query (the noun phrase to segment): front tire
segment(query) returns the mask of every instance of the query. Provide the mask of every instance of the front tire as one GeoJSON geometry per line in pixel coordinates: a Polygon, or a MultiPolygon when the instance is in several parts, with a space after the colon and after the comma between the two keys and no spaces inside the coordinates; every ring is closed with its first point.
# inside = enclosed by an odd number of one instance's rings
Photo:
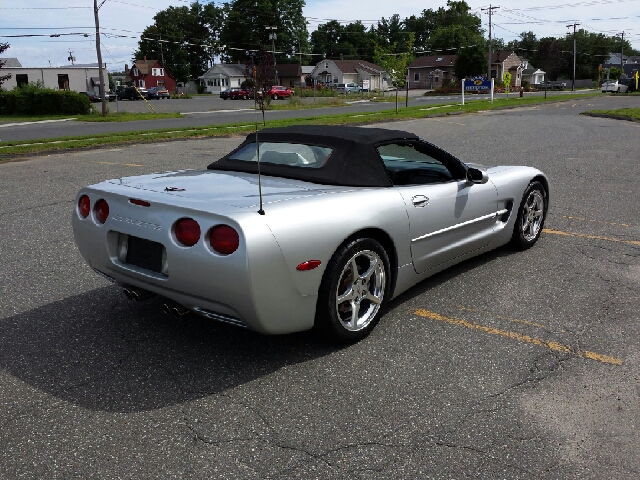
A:
{"type": "Polygon", "coordinates": [[[275,93],[272,97],[273,100],[277,100],[278,99],[278,95],[276,94],[275,93]]]}
{"type": "Polygon", "coordinates": [[[547,210],[547,193],[543,185],[537,181],[533,181],[526,189],[518,211],[517,217],[511,241],[512,246],[520,250],[524,250],[533,246],[539,238],[543,228],[547,210]]]}
{"type": "Polygon", "coordinates": [[[388,299],[390,287],[390,263],[387,253],[380,243],[370,238],[359,238],[348,242],[340,247],[329,262],[320,287],[316,312],[315,327],[318,332],[325,337],[341,343],[354,343],[367,336],[379,321],[382,309],[388,299]]]}

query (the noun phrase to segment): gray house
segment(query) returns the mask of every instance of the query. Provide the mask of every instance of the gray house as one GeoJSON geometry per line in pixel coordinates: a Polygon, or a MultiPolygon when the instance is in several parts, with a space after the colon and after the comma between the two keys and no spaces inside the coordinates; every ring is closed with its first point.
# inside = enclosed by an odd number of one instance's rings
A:
{"type": "Polygon", "coordinates": [[[200,85],[205,87],[205,91],[213,94],[217,94],[230,88],[236,88],[240,87],[242,83],[250,78],[247,74],[247,69],[245,64],[216,64],[198,78],[200,85]]]}
{"type": "Polygon", "coordinates": [[[369,80],[369,90],[387,90],[390,82],[389,74],[379,66],[363,60],[330,60],[326,59],[319,62],[312,71],[310,75],[318,81],[333,85],[341,83],[356,83],[362,85],[363,80],[369,80]]]}

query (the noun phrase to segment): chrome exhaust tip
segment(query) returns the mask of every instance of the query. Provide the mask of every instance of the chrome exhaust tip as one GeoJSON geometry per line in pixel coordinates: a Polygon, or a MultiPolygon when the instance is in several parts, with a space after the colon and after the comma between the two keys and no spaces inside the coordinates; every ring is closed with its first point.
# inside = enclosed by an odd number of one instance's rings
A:
{"type": "Polygon", "coordinates": [[[187,314],[191,313],[191,310],[179,304],[172,304],[166,303],[161,307],[164,313],[177,319],[180,319],[187,314]]]}
{"type": "Polygon", "coordinates": [[[123,288],[123,292],[126,297],[132,300],[139,301],[143,301],[151,298],[157,295],[152,292],[147,291],[143,289],[135,288],[131,287],[123,288]]]}

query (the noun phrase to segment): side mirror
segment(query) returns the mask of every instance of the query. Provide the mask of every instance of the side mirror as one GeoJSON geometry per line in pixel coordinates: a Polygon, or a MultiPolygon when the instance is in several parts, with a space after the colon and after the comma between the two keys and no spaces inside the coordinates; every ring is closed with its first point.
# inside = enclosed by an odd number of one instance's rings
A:
{"type": "Polygon", "coordinates": [[[478,184],[482,184],[486,183],[489,179],[488,174],[484,171],[473,167],[469,167],[467,171],[467,181],[471,183],[478,184]]]}

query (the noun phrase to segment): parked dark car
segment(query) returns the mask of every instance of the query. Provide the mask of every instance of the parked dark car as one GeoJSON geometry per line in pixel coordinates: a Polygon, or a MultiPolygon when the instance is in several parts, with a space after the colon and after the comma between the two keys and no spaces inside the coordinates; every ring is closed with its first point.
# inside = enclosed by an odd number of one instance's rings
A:
{"type": "Polygon", "coordinates": [[[231,90],[229,88],[228,90],[222,91],[220,93],[220,98],[223,98],[221,99],[226,100],[230,98],[230,94],[231,90]]]}
{"type": "Polygon", "coordinates": [[[93,92],[87,91],[89,92],[78,92],[81,94],[85,95],[89,98],[90,102],[100,102],[101,100],[99,96],[99,95],[94,92],[93,92]]]}
{"type": "Polygon", "coordinates": [[[156,100],[165,99],[169,99],[170,97],[168,90],[162,87],[150,87],[147,91],[147,98],[150,99],[158,99],[156,100]]]}
{"type": "Polygon", "coordinates": [[[107,101],[112,102],[116,100],[116,95],[114,92],[110,91],[106,91],[105,94],[105,99],[106,97],[107,101]]]}
{"type": "Polygon", "coordinates": [[[118,90],[117,93],[118,99],[123,100],[138,100],[147,98],[147,90],[139,87],[128,86],[118,90]]]}
{"type": "Polygon", "coordinates": [[[619,84],[624,85],[627,87],[627,93],[631,93],[636,91],[636,80],[633,76],[629,78],[620,78],[618,81],[619,84]]]}

